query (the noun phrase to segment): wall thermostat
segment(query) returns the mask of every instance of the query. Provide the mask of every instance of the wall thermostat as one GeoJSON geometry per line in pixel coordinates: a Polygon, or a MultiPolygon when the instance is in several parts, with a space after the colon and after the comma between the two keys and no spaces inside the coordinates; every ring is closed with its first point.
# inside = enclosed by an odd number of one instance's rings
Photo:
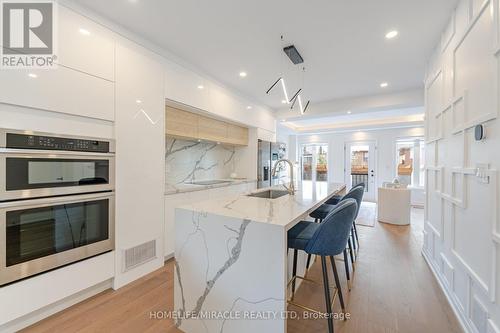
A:
{"type": "Polygon", "coordinates": [[[485,139],[485,135],[484,126],[482,125],[476,125],[475,130],[475,139],[476,141],[480,141],[485,139]]]}

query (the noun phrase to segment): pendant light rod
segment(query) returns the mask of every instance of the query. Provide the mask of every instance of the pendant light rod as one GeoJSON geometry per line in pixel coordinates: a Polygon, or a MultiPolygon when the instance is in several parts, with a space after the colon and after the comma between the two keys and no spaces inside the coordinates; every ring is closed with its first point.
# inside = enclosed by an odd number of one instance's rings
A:
{"type": "Polygon", "coordinates": [[[298,100],[300,111],[301,115],[305,114],[304,113],[304,110],[301,97],[299,94],[296,99],[298,100]]]}
{"type": "Polygon", "coordinates": [[[301,87],[293,96],[290,100],[290,102],[294,101],[297,97],[301,91],[302,89],[301,87]]]}
{"type": "Polygon", "coordinates": [[[283,79],[282,78],[281,76],[276,82],[272,84],[270,88],[266,91],[266,94],[270,94],[269,93],[278,83],[279,82],[283,79]]]}
{"type": "Polygon", "coordinates": [[[285,79],[281,78],[281,83],[285,99],[288,105],[291,102],[288,99],[288,95],[284,80],[285,79]]]}
{"type": "Polygon", "coordinates": [[[290,109],[291,111],[294,107],[295,103],[297,100],[297,99],[296,97],[293,101],[291,106],[290,109]]]}
{"type": "Polygon", "coordinates": [[[310,103],[310,100],[308,100],[304,109],[302,113],[305,113],[310,103]]]}

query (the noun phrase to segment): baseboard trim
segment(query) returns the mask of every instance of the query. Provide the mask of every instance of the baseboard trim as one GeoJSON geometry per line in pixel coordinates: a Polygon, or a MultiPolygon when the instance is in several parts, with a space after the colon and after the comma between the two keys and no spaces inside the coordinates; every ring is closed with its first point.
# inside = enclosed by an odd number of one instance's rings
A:
{"type": "Polygon", "coordinates": [[[422,249],[421,253],[423,257],[430,269],[439,285],[445,296],[451,308],[459,322],[463,332],[468,333],[475,333],[475,330],[473,330],[468,321],[468,319],[459,309],[458,305],[454,299],[453,295],[448,288],[444,283],[439,273],[426,252],[422,249]]]}

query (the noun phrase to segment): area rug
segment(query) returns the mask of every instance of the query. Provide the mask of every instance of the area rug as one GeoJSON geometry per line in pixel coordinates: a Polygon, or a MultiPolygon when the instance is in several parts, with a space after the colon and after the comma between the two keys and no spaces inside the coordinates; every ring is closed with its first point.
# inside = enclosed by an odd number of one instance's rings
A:
{"type": "Polygon", "coordinates": [[[356,220],[356,225],[360,225],[370,227],[374,227],[375,225],[376,218],[377,214],[376,203],[366,202],[362,202],[360,210],[358,216],[356,220]]]}

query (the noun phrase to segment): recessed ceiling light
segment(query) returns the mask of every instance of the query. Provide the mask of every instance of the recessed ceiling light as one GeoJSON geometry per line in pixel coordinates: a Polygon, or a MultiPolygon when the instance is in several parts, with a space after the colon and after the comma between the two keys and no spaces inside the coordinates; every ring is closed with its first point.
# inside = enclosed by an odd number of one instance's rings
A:
{"type": "Polygon", "coordinates": [[[243,71],[239,73],[239,76],[243,78],[247,76],[247,73],[243,71]]]}
{"type": "Polygon", "coordinates": [[[33,73],[29,73],[28,76],[32,78],[37,78],[38,76],[38,75],[33,73]]]}
{"type": "Polygon", "coordinates": [[[282,100],[281,103],[283,104],[287,104],[287,101],[286,100],[282,100]]]}
{"type": "Polygon", "coordinates": [[[347,114],[351,114],[353,112],[351,111],[347,111],[347,114]]]}
{"type": "Polygon", "coordinates": [[[281,119],[281,122],[286,122],[286,119],[281,119]]]}
{"type": "Polygon", "coordinates": [[[388,87],[388,83],[386,82],[382,82],[380,85],[381,88],[385,88],[388,87]]]}
{"type": "Polygon", "coordinates": [[[252,106],[248,106],[246,107],[248,110],[252,109],[252,106]]]}
{"type": "Polygon", "coordinates": [[[387,40],[388,39],[392,39],[398,36],[398,34],[399,34],[397,30],[394,30],[387,32],[385,36],[387,40]]]}
{"type": "Polygon", "coordinates": [[[82,35],[86,35],[86,36],[90,35],[90,31],[87,30],[83,28],[80,28],[79,31],[82,35]]]}
{"type": "Polygon", "coordinates": [[[202,85],[198,85],[197,88],[201,90],[202,89],[204,89],[204,86],[202,85]]]}
{"type": "Polygon", "coordinates": [[[137,104],[141,104],[143,102],[139,99],[137,99],[136,102],[137,104]]]}

